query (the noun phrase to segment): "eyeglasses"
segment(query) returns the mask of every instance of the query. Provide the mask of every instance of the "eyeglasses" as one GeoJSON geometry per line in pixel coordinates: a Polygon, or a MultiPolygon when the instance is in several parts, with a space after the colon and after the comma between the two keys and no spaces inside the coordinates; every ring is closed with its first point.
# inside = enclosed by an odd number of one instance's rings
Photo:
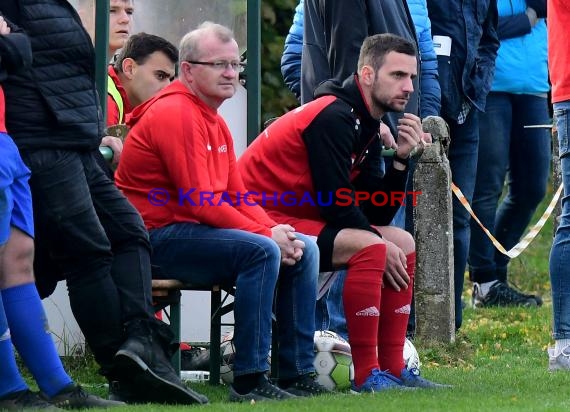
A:
{"type": "Polygon", "coordinates": [[[245,66],[241,62],[229,61],[201,62],[203,61],[191,61],[187,60],[188,63],[209,66],[220,71],[226,70],[229,67],[236,72],[241,73],[245,70],[245,66]]]}

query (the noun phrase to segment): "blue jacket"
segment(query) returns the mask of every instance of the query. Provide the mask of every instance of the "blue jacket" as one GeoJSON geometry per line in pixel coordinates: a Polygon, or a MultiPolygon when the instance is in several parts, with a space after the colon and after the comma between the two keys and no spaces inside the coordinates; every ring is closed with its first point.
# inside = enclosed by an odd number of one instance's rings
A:
{"type": "MultiPolygon", "coordinates": [[[[492,91],[520,94],[528,94],[547,93],[549,89],[547,59],[547,28],[543,18],[531,29],[530,23],[525,13],[528,3],[524,0],[497,0],[499,19],[498,33],[501,43],[496,62],[495,76],[492,86],[492,91]]],[[[537,13],[541,13],[541,8],[537,5],[537,13]]],[[[542,0],[545,9],[547,0],[542,0]]]]}
{"type": "Polygon", "coordinates": [[[433,45],[431,30],[431,24],[428,13],[426,0],[407,0],[408,5],[413,21],[415,28],[419,46],[420,60],[420,117],[423,118],[430,115],[439,116],[441,107],[441,90],[438,78],[438,72],[437,57],[433,45]]]}
{"type": "Polygon", "coordinates": [[[428,10],[432,25],[432,35],[447,36],[451,38],[451,51],[450,56],[438,55],[438,67],[442,98],[442,107],[441,112],[443,116],[455,120],[459,117],[464,100],[470,103],[479,110],[484,112],[486,97],[491,88],[495,67],[495,61],[499,44],[497,32],[497,11],[496,0],[427,0],[428,10]]]}
{"type": "Polygon", "coordinates": [[[303,43],[303,15],[304,1],[300,0],[295,10],[295,14],[293,19],[293,23],[286,38],[283,53],[281,60],[281,71],[285,83],[298,99],[300,99],[301,93],[300,79],[301,75],[301,59],[303,43]]]}

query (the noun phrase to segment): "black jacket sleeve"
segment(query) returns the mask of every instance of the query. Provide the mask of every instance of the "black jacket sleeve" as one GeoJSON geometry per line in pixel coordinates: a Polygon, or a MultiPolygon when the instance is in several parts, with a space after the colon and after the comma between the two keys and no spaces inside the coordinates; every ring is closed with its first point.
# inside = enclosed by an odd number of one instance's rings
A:
{"type": "Polygon", "coordinates": [[[519,37],[530,33],[531,29],[530,21],[525,13],[519,14],[499,17],[498,21],[497,32],[499,39],[503,40],[511,38],[519,37]]]}
{"type": "Polygon", "coordinates": [[[0,35],[0,77],[7,72],[13,72],[18,70],[31,64],[32,60],[31,46],[28,38],[23,32],[23,31],[6,19],[11,31],[8,35],[0,35]]]}
{"type": "Polygon", "coordinates": [[[354,198],[355,188],[350,181],[351,159],[355,137],[355,118],[349,106],[341,100],[338,99],[323,110],[304,131],[302,136],[307,149],[309,165],[313,182],[315,193],[332,194],[332,204],[327,206],[319,205],[321,216],[329,226],[336,228],[353,228],[366,230],[377,233],[370,227],[370,223],[360,208],[355,205],[354,198]],[[341,189],[343,196],[338,196],[341,189]]]}

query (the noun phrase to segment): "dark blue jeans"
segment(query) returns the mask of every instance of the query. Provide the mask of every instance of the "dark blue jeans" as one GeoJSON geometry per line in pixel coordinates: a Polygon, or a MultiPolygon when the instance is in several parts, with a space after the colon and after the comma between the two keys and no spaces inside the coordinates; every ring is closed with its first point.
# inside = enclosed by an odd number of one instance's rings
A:
{"type": "MultiPolygon", "coordinates": [[[[518,243],[531,219],[533,214],[545,195],[550,168],[551,154],[550,131],[545,129],[524,129],[524,125],[548,124],[549,120],[547,98],[533,95],[491,92],[487,97],[486,112],[480,115],[480,138],[477,177],[472,205],[475,213],[484,225],[508,251],[518,243]],[[507,193],[499,204],[506,178],[507,193]]],[[[510,259],[496,249],[477,223],[471,220],[471,241],[469,251],[469,263],[470,279],[475,282],[486,282],[497,280],[506,281],[508,263],[510,259]]]]}
{"type": "Polygon", "coordinates": [[[550,276],[552,292],[553,312],[553,338],[557,340],[570,338],[570,212],[570,100],[554,104],[554,113],[556,120],[558,134],[562,179],[564,190],[562,200],[562,210],[560,222],[557,229],[550,256],[550,276]]]}
{"type": "Polygon", "coordinates": [[[279,379],[286,379],[313,372],[313,343],[315,327],[315,306],[319,259],[318,247],[314,241],[301,234],[296,234],[306,245],[302,259],[294,266],[280,266],[280,251],[278,245],[269,237],[233,229],[222,229],[194,223],[178,223],[149,231],[153,250],[152,263],[160,267],[164,276],[203,286],[211,286],[217,284],[236,286],[234,305],[234,343],[236,350],[234,365],[234,376],[267,371],[269,367],[267,361],[271,339],[272,308],[275,294],[275,308],[279,337],[279,379]]]}
{"type": "MultiPolygon", "coordinates": [[[[451,141],[449,151],[449,159],[452,177],[452,181],[457,185],[471,204],[474,190],[477,165],[479,134],[479,114],[475,109],[471,109],[464,124],[458,124],[456,120],[444,118],[450,128],[451,141]]],[[[455,305],[455,321],[456,329],[460,328],[462,321],[462,304],[461,300],[470,238],[470,215],[454,195],[453,200],[453,225],[454,259],[455,305]]]]}
{"type": "Polygon", "coordinates": [[[66,278],[72,311],[89,345],[102,369],[102,373],[108,375],[113,367],[115,353],[124,340],[124,325],[130,321],[142,319],[153,320],[151,289],[150,246],[147,232],[139,214],[96,163],[94,152],[81,152],[65,150],[22,151],[22,158],[32,172],[30,183],[32,193],[36,236],[36,250],[42,250],[47,258],[42,262],[49,266],[45,272],[41,261],[35,261],[35,274],[39,281],[43,276],[62,275],[66,278]]]}

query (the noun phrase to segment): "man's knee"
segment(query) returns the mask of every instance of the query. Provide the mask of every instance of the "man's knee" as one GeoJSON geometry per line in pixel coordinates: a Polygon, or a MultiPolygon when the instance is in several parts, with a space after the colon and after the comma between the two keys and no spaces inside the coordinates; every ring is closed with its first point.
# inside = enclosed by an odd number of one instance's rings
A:
{"type": "Polygon", "coordinates": [[[14,286],[18,284],[28,283],[34,281],[33,274],[34,243],[33,238],[16,228],[12,228],[10,238],[6,244],[5,249],[3,254],[2,267],[3,276],[2,281],[4,287],[14,286]]]}
{"type": "Polygon", "coordinates": [[[397,246],[407,255],[415,251],[415,242],[413,236],[408,232],[400,228],[392,226],[387,226],[379,228],[379,229],[383,237],[387,240],[393,243],[397,246]]]}
{"type": "Polygon", "coordinates": [[[409,232],[405,231],[406,230],[399,229],[398,232],[398,241],[397,245],[401,248],[403,252],[407,255],[411,253],[415,252],[415,241],[413,237],[409,232]]]}

